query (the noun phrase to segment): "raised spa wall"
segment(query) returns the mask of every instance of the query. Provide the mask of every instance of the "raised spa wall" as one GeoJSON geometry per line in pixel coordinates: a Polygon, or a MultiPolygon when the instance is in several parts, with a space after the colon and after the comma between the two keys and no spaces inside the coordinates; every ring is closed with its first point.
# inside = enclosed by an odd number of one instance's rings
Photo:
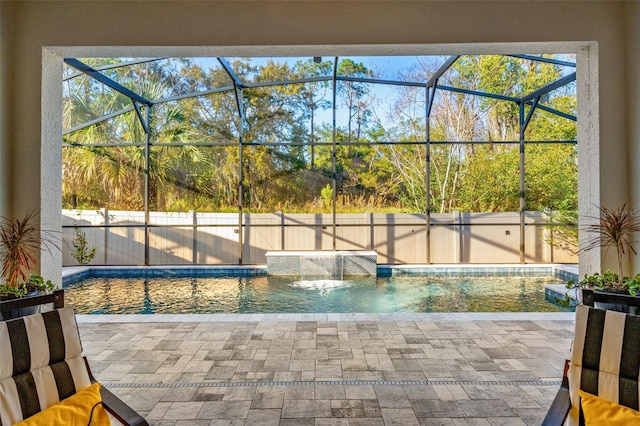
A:
{"type": "Polygon", "coordinates": [[[338,265],[331,265],[342,269],[340,276],[344,276],[355,275],[360,276],[377,275],[377,253],[372,251],[278,251],[276,252],[266,252],[267,264],[267,275],[294,275],[299,276],[304,275],[305,263],[320,263],[333,260],[340,261],[338,265]]]}

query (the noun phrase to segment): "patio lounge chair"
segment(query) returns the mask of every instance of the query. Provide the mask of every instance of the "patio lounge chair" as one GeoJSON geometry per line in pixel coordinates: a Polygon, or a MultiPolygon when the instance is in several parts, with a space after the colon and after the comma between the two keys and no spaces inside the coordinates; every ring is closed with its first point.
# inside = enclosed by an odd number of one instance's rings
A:
{"type": "Polygon", "coordinates": [[[543,422],[544,426],[561,425],[587,425],[591,424],[606,425],[618,424],[631,425],[640,425],[639,398],[640,342],[640,316],[599,309],[584,305],[578,305],[576,311],[575,330],[570,359],[567,362],[561,386],[543,422]]]}
{"type": "MultiPolygon", "coordinates": [[[[114,424],[121,423],[125,425],[147,425],[146,421],[137,413],[109,391],[97,383],[90,370],[86,357],[82,357],[82,348],[73,307],[62,307],[65,301],[61,290],[54,294],[33,298],[35,304],[54,302],[54,310],[0,322],[0,426],[12,425],[25,419],[36,424],[54,424],[50,417],[43,419],[42,416],[62,416],[56,419],[68,425],[68,414],[83,416],[92,420],[91,424],[105,424],[95,422],[110,417],[114,424]]],[[[18,304],[23,307],[30,302],[20,299],[18,304]]],[[[0,309],[6,310],[7,304],[0,309]]]]}

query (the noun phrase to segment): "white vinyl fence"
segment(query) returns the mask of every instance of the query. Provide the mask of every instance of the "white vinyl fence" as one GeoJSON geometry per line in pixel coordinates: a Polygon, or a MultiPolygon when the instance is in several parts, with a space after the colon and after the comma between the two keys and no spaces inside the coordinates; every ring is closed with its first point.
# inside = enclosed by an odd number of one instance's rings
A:
{"type": "MultiPolygon", "coordinates": [[[[150,216],[149,247],[149,265],[238,264],[240,260],[238,213],[182,213],[152,212],[150,216]]],[[[520,263],[519,213],[455,213],[449,214],[431,214],[431,263],[520,263]]],[[[427,239],[425,214],[338,214],[336,220],[336,250],[376,250],[379,264],[422,264],[427,262],[427,239]]],[[[78,265],[71,255],[75,224],[85,233],[90,247],[96,247],[96,253],[91,265],[145,265],[145,239],[144,212],[93,210],[63,210],[63,262],[65,266],[78,265]]],[[[247,214],[243,216],[242,264],[266,264],[266,252],[277,250],[333,250],[332,214],[247,214]]],[[[527,212],[525,223],[525,262],[530,263],[576,263],[578,257],[554,247],[547,242],[551,228],[544,226],[548,219],[542,212],[527,212]]]]}

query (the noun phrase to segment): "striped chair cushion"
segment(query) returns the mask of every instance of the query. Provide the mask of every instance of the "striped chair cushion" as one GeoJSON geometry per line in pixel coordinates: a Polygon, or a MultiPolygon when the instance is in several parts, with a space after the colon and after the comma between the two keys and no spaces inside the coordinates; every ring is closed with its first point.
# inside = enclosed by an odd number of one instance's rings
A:
{"type": "Polygon", "coordinates": [[[584,424],[580,407],[580,400],[578,389],[631,408],[638,411],[640,403],[640,316],[630,315],[618,312],[591,308],[580,304],[576,310],[576,319],[574,339],[572,346],[570,367],[568,372],[571,410],[566,423],[573,425],[584,424]]]}
{"type": "Polygon", "coordinates": [[[87,368],[82,355],[82,348],[73,308],[67,307],[49,312],[29,316],[0,323],[0,425],[10,425],[26,418],[72,395],[77,391],[91,384],[87,368]]]}

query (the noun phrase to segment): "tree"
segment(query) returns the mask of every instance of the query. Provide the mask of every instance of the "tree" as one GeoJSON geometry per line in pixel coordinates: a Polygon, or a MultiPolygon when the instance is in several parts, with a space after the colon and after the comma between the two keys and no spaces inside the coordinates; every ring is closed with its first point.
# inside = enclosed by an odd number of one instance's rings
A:
{"type": "MultiPolygon", "coordinates": [[[[138,117],[134,112],[127,112],[93,126],[86,127],[66,137],[66,143],[87,145],[65,149],[63,157],[65,190],[72,192],[67,196],[71,201],[73,207],[77,204],[79,188],[77,182],[87,182],[85,189],[93,188],[90,193],[83,194],[85,199],[89,199],[97,207],[103,207],[142,210],[144,203],[144,172],[146,165],[144,147],[139,145],[144,143],[146,135],[138,117]]],[[[130,106],[131,100],[120,93],[91,86],[95,83],[87,84],[84,76],[79,84],[70,86],[64,117],[67,128],[81,115],[85,120],[98,117],[97,111],[122,110],[130,106]]],[[[166,92],[168,71],[159,65],[140,64],[133,66],[112,69],[122,84],[149,99],[160,99],[166,92]],[[140,74],[146,75],[147,79],[138,78],[140,74]]],[[[156,108],[151,120],[151,137],[155,140],[175,141],[181,138],[187,138],[191,128],[186,126],[180,105],[165,105],[156,108]]],[[[158,203],[157,194],[166,193],[170,183],[174,183],[170,176],[163,174],[168,169],[161,163],[170,156],[163,155],[164,147],[151,150],[149,169],[151,205],[158,203]]],[[[141,113],[146,114],[144,107],[141,113]]]]}
{"type": "MultiPolygon", "coordinates": [[[[342,81],[338,83],[337,91],[348,111],[347,142],[350,143],[353,138],[359,141],[362,129],[370,115],[368,108],[371,101],[365,96],[371,93],[367,83],[350,81],[342,81]],[[354,120],[356,127],[356,131],[354,136],[352,129],[354,120]]],[[[342,59],[338,65],[338,75],[347,77],[364,78],[369,78],[373,77],[373,72],[365,67],[362,63],[357,63],[350,59],[342,59]]]]}
{"type": "MultiPolygon", "coordinates": [[[[310,166],[312,170],[315,166],[315,145],[316,141],[315,134],[315,117],[317,109],[324,110],[330,107],[331,103],[326,97],[329,86],[329,81],[318,81],[320,82],[306,83],[298,86],[298,90],[294,94],[294,101],[297,106],[301,108],[301,118],[310,120],[310,132],[308,140],[310,147],[310,166]]],[[[295,71],[298,78],[322,77],[328,75],[331,71],[331,62],[327,61],[317,63],[312,60],[306,61],[297,61],[295,71]]]]}
{"type": "MultiPolygon", "coordinates": [[[[451,141],[446,145],[431,145],[431,204],[436,211],[513,211],[519,209],[519,154],[517,145],[502,143],[519,140],[519,108],[516,103],[437,90],[430,123],[431,141],[451,141]],[[458,144],[457,141],[488,141],[488,144],[458,144]]],[[[443,85],[515,97],[531,92],[561,77],[560,70],[552,64],[540,64],[511,57],[490,56],[462,57],[438,81],[443,85]]],[[[528,144],[526,148],[526,200],[528,209],[537,209],[575,206],[574,199],[577,177],[575,147],[568,145],[528,144]]],[[[402,145],[388,147],[388,160],[401,180],[398,187],[401,192],[409,190],[412,205],[417,209],[426,205],[426,201],[417,189],[424,186],[425,174],[423,170],[424,155],[410,153],[402,145]]],[[[407,141],[414,137],[423,138],[424,130],[419,124],[417,111],[424,111],[425,99],[420,89],[406,88],[392,112],[391,121],[402,125],[387,134],[407,141]]],[[[538,110],[526,131],[526,140],[571,140],[576,138],[575,122],[538,110]]],[[[544,104],[575,115],[575,99],[572,88],[554,91],[545,97],[544,104]]],[[[410,70],[400,78],[407,80],[419,80],[429,76],[439,67],[439,62],[424,62],[421,68],[410,70]]]]}
{"type": "MultiPolygon", "coordinates": [[[[519,210],[519,107],[517,103],[437,89],[429,123],[431,145],[429,195],[426,183],[427,172],[425,87],[399,87],[397,99],[385,112],[372,94],[370,82],[338,81],[339,113],[345,112],[343,126],[334,129],[338,146],[335,153],[336,175],[332,170],[332,146],[314,146],[317,141],[332,141],[334,128],[317,124],[316,116],[330,105],[325,95],[329,87],[328,81],[279,85],[270,83],[330,75],[331,62],[300,61],[293,65],[275,60],[254,61],[236,58],[230,65],[246,85],[240,89],[244,120],[240,120],[232,79],[221,66],[205,66],[195,61],[176,59],[125,66],[104,71],[132,90],[154,100],[212,89],[225,89],[220,93],[156,103],[151,109],[149,165],[145,155],[145,133],[130,99],[82,75],[66,84],[64,126],[68,129],[118,111],[123,113],[65,136],[63,163],[64,206],[141,210],[144,205],[145,171],[149,167],[149,208],[170,211],[200,210],[236,212],[240,187],[246,212],[322,210],[321,190],[335,177],[339,211],[375,210],[425,212],[428,197],[434,212],[519,210]],[[240,134],[243,142],[240,167],[240,134]]],[[[576,205],[577,164],[574,144],[535,143],[576,139],[576,123],[537,109],[526,131],[526,209],[533,210],[571,211],[576,205]]],[[[558,66],[511,57],[489,56],[463,56],[439,79],[438,84],[517,98],[562,77],[558,66]]],[[[541,104],[575,115],[575,86],[555,90],[541,98],[541,104]]],[[[401,80],[426,81],[440,65],[442,58],[434,58],[400,75],[401,80]]],[[[339,76],[371,79],[375,74],[363,64],[347,58],[339,62],[339,76]]],[[[117,60],[87,60],[93,67],[117,60]]]]}

